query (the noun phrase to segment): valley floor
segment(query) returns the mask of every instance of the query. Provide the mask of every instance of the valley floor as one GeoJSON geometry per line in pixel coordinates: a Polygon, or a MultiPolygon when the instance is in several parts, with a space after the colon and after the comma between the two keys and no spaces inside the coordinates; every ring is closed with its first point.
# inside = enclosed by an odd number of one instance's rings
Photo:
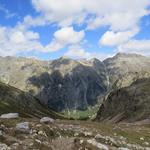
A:
{"type": "Polygon", "coordinates": [[[0,149],[5,150],[63,150],[118,150],[146,150],[150,150],[150,124],[146,124],[142,125],[140,123],[132,124],[123,123],[121,124],[108,124],[89,121],[62,120],[55,120],[54,123],[48,124],[43,124],[37,119],[18,118],[20,119],[15,119],[11,120],[3,119],[0,120],[0,149]],[[16,123],[27,122],[29,123],[29,132],[19,131],[16,130],[16,123]]]}

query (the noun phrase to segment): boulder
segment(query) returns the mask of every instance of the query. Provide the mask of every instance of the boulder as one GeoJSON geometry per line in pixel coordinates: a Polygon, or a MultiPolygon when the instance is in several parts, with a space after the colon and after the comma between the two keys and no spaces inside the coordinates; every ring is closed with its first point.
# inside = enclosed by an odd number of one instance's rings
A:
{"type": "Polygon", "coordinates": [[[40,123],[54,123],[54,119],[53,119],[49,117],[44,117],[40,119],[40,123]]]}
{"type": "Polygon", "coordinates": [[[0,150],[10,150],[10,147],[9,147],[5,144],[0,143],[0,150]]]}
{"type": "Polygon", "coordinates": [[[119,150],[130,150],[127,148],[121,147],[119,148],[117,149],[119,150]]]}
{"type": "Polygon", "coordinates": [[[97,148],[103,150],[109,150],[109,149],[106,145],[99,143],[94,139],[90,139],[86,141],[88,142],[86,143],[88,143],[97,148]]]}
{"type": "Polygon", "coordinates": [[[0,129],[0,136],[3,136],[3,133],[0,129]]]}
{"type": "Polygon", "coordinates": [[[19,114],[17,113],[9,113],[7,114],[2,114],[0,117],[0,118],[5,119],[15,119],[19,117],[19,114]]]}
{"type": "Polygon", "coordinates": [[[23,123],[18,123],[16,126],[16,130],[24,133],[30,133],[29,123],[27,122],[21,122],[23,123]]]}

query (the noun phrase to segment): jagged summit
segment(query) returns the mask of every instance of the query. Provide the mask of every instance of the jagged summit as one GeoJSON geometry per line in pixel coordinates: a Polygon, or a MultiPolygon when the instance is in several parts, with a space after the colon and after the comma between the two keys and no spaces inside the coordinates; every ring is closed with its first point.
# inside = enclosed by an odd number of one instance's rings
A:
{"type": "Polygon", "coordinates": [[[144,57],[144,56],[139,54],[133,53],[124,53],[120,52],[118,53],[114,56],[115,58],[122,57],[144,57]]]}

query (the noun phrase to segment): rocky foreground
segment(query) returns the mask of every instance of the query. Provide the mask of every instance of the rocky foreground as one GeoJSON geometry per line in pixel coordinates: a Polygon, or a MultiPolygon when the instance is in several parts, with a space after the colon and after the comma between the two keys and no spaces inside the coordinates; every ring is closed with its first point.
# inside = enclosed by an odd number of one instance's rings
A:
{"type": "Polygon", "coordinates": [[[46,117],[41,119],[21,118],[17,117],[14,119],[6,118],[6,116],[1,116],[0,123],[0,150],[150,150],[150,125],[145,123],[144,125],[139,122],[132,124],[111,124],[113,125],[108,124],[100,123],[89,121],[62,120],[55,120],[46,117]]]}

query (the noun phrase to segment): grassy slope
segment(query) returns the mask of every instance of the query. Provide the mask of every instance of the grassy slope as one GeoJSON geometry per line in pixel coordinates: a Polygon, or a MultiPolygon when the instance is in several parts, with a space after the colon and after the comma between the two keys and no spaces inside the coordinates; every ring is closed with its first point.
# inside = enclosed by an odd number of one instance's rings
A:
{"type": "Polygon", "coordinates": [[[53,111],[49,109],[45,106],[41,105],[39,101],[34,97],[20,90],[8,85],[4,84],[0,82],[0,114],[13,112],[17,112],[18,113],[22,116],[31,117],[35,117],[50,116],[54,118],[62,118],[64,117],[60,115],[53,111]]]}
{"type": "Polygon", "coordinates": [[[84,120],[91,119],[95,117],[99,108],[99,105],[94,105],[96,106],[89,106],[87,110],[82,110],[84,111],[80,110],[76,110],[64,111],[61,113],[67,117],[67,118],[71,119],[80,120],[84,120]]]}
{"type": "Polygon", "coordinates": [[[111,93],[110,94],[107,99],[100,108],[100,109],[97,116],[97,120],[110,120],[115,122],[122,121],[136,121],[143,120],[149,118],[150,114],[150,78],[148,79],[142,79],[138,80],[131,85],[131,86],[124,88],[122,88],[111,93]]]}

